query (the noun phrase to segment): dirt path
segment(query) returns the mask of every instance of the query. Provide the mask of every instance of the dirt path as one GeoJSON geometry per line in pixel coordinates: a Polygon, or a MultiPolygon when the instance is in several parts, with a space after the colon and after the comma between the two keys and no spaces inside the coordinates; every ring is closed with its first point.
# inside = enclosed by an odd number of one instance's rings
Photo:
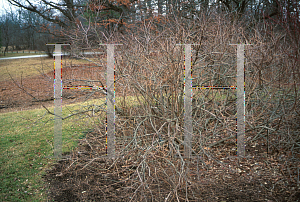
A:
{"type": "Polygon", "coordinates": [[[44,57],[48,57],[48,55],[29,55],[25,56],[19,56],[9,57],[5,57],[1,58],[0,56],[0,60],[4,60],[15,59],[22,59],[29,58],[44,57]]]}

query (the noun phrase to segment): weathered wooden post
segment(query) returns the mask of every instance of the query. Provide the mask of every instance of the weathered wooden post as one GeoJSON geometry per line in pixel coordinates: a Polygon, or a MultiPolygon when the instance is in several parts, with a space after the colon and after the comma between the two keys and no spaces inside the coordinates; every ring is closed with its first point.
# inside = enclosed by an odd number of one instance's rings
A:
{"type": "Polygon", "coordinates": [[[55,104],[54,111],[54,157],[60,159],[62,158],[62,73],[62,63],[61,61],[62,57],[61,50],[61,46],[66,45],[71,45],[69,44],[45,44],[48,45],[53,45],[55,46],[54,59],[54,106],[55,104]]]}
{"type": "MultiPolygon", "coordinates": [[[[185,57],[184,66],[184,158],[191,158],[192,152],[192,143],[191,145],[193,131],[192,116],[192,82],[191,73],[192,69],[191,62],[191,45],[193,44],[184,44],[185,48],[185,54],[184,52],[185,57]]],[[[176,44],[179,45],[184,45],[182,44],[176,44]]]]}
{"type": "Polygon", "coordinates": [[[117,45],[123,45],[121,44],[99,44],[102,45],[106,45],[107,47],[107,76],[106,81],[107,85],[107,94],[106,99],[107,107],[106,128],[106,145],[107,157],[110,158],[115,158],[115,75],[114,54],[114,46],[117,45]]]}
{"type": "Polygon", "coordinates": [[[245,78],[244,57],[244,46],[247,45],[253,45],[251,44],[229,44],[232,45],[237,45],[237,115],[236,119],[237,133],[237,156],[240,157],[245,157],[245,78]]]}

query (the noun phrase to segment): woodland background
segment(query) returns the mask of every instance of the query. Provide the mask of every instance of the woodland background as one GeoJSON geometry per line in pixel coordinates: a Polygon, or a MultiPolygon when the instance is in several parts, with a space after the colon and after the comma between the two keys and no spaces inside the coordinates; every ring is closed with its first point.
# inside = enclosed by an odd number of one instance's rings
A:
{"type": "MultiPolygon", "coordinates": [[[[113,160],[101,159],[106,149],[97,149],[105,140],[105,119],[94,125],[95,130],[88,134],[77,150],[70,154],[70,159],[60,162],[47,174],[51,192],[50,197],[59,201],[77,200],[140,201],[296,201],[299,196],[299,158],[300,138],[299,133],[300,113],[299,106],[300,28],[299,3],[295,0],[222,0],[218,1],[198,0],[189,1],[173,0],[142,1],[128,0],[123,1],[97,0],[29,1],[7,0],[18,9],[13,12],[7,11],[0,19],[2,55],[10,49],[27,49],[44,51],[51,57],[54,50],[44,44],[57,42],[72,43],[63,50],[71,53],[71,57],[87,60],[94,67],[105,67],[106,49],[98,43],[124,44],[115,48],[116,95],[121,101],[116,107],[116,133],[117,159],[113,160]],[[193,138],[192,142],[193,158],[187,159],[183,157],[184,84],[184,49],[176,44],[200,44],[193,47],[192,57],[193,73],[193,84],[201,86],[227,86],[236,84],[236,47],[228,45],[238,43],[253,44],[245,47],[246,152],[249,158],[235,158],[236,112],[236,96],[234,90],[193,90],[193,138]],[[104,53],[86,56],[83,51],[104,53]]],[[[98,81],[87,80],[81,81],[73,76],[64,80],[73,84],[102,84],[105,80],[105,73],[100,73],[94,76],[98,81]]],[[[105,104],[84,112],[89,116],[105,117],[105,104]]]]}

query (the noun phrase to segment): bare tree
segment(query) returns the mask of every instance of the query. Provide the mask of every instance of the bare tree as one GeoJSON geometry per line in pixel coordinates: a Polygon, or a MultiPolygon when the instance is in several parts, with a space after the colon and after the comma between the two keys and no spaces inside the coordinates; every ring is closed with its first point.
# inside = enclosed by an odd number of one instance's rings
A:
{"type": "Polygon", "coordinates": [[[14,49],[15,42],[21,35],[20,30],[20,26],[16,18],[13,13],[9,12],[5,12],[7,13],[1,16],[2,32],[2,36],[3,44],[5,47],[4,54],[5,56],[5,52],[8,52],[8,49],[10,45],[12,45],[14,49]]]}
{"type": "Polygon", "coordinates": [[[41,4],[37,4],[36,1],[26,0],[27,1],[13,0],[6,0],[13,5],[30,11],[36,13],[43,18],[48,21],[57,24],[62,27],[65,28],[69,28],[75,26],[75,20],[78,15],[78,10],[85,6],[81,1],[67,0],[60,1],[56,3],[52,1],[44,0],[41,1],[41,4]],[[52,15],[54,10],[57,14],[52,15]]]}

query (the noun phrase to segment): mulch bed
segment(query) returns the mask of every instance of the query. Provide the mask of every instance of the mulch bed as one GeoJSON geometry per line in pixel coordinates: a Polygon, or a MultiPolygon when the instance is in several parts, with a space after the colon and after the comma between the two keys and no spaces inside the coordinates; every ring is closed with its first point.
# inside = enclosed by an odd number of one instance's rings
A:
{"type": "MultiPolygon", "coordinates": [[[[231,152],[230,149],[223,148],[221,151],[216,148],[207,151],[213,158],[201,158],[207,167],[199,166],[199,159],[194,159],[187,161],[185,168],[187,172],[187,178],[181,178],[183,179],[175,191],[171,181],[167,176],[176,178],[172,168],[166,161],[163,161],[167,156],[162,148],[157,149],[159,152],[153,154],[154,161],[148,164],[150,170],[145,173],[153,176],[156,171],[156,178],[145,180],[143,185],[140,178],[142,173],[141,165],[143,158],[137,155],[139,151],[133,151],[122,156],[113,161],[105,158],[105,151],[104,147],[105,137],[95,133],[89,133],[86,139],[80,141],[79,147],[70,154],[68,159],[59,161],[51,170],[48,170],[44,180],[48,183],[49,195],[49,199],[56,201],[270,201],[299,201],[300,197],[300,190],[295,179],[289,177],[291,171],[286,170],[283,166],[288,156],[275,154],[267,157],[263,151],[266,149],[262,142],[254,146],[247,145],[246,150],[250,157],[253,154],[254,158],[241,158],[241,159],[226,155],[231,152]]],[[[169,159],[175,164],[179,160],[169,159]]],[[[292,174],[293,178],[298,175],[292,174]]]]}

